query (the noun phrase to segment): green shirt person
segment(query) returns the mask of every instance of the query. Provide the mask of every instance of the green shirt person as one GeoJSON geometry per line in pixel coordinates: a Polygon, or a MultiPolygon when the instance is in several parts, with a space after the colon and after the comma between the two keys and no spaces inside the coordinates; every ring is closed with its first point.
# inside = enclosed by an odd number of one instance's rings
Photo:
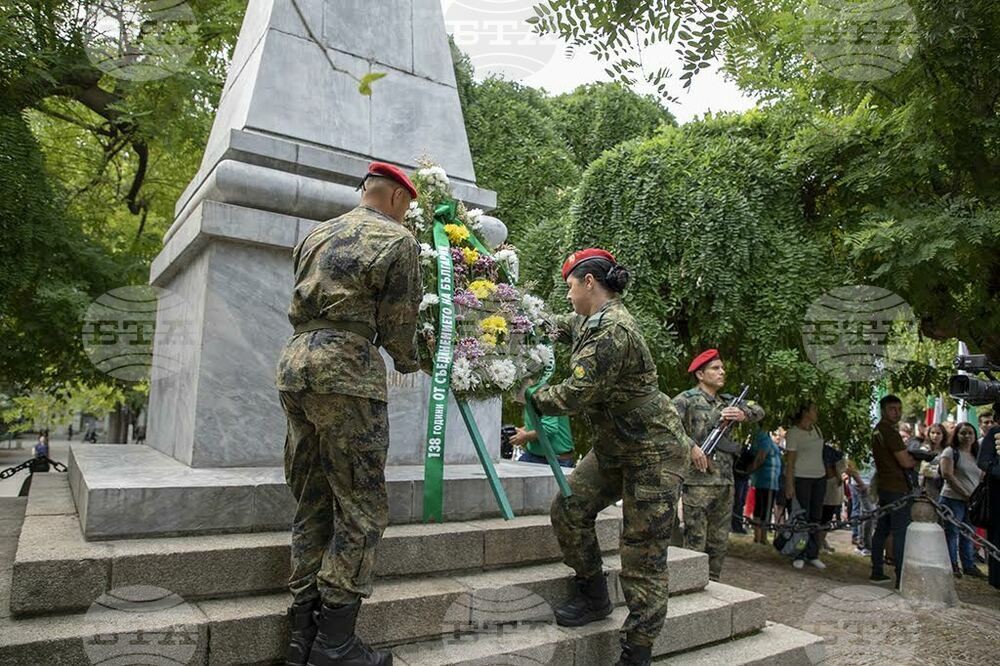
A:
{"type": "MultiPolygon", "coordinates": [[[[575,449],[571,432],[570,421],[567,416],[556,416],[540,415],[541,426],[556,456],[560,459],[559,464],[564,467],[570,468],[575,467],[575,449]]],[[[539,441],[538,432],[529,429],[517,427],[510,440],[513,445],[522,447],[526,450],[517,461],[521,462],[547,464],[544,451],[539,441]]],[[[523,415],[523,421],[526,425],[529,421],[526,408],[523,415]]]]}
{"type": "Polygon", "coordinates": [[[619,578],[628,607],[620,665],[639,666],[650,664],[652,646],[663,625],[668,603],[667,549],[679,487],[692,462],[704,470],[708,460],[685,433],[672,400],[659,391],[655,365],[639,326],[620,299],[631,275],[608,251],[594,248],[572,254],[561,271],[576,316],[559,318],[556,323],[562,341],[572,344],[570,374],[563,382],[528,391],[528,397],[538,414],[553,416],[576,414],[588,419],[595,436],[593,447],[568,478],[572,496],[556,495],[551,510],[552,522],[566,564],[575,570],[576,595],[554,611],[557,623],[563,626],[580,626],[603,619],[613,611],[595,529],[595,517],[605,508],[622,499],[623,529],[620,546],[622,570],[619,578]]]}

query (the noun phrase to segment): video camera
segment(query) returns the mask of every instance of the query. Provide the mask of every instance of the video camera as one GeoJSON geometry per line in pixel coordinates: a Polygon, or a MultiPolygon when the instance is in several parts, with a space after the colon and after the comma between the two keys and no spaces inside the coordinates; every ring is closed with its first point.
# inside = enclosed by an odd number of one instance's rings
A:
{"type": "Polygon", "coordinates": [[[993,364],[987,355],[960,355],[956,357],[955,366],[958,370],[970,373],[981,373],[986,375],[988,381],[969,375],[960,374],[952,376],[949,380],[949,393],[954,399],[963,400],[975,406],[991,404],[1000,405],[1000,382],[992,373],[1000,370],[1000,366],[993,364]]]}
{"type": "Polygon", "coordinates": [[[502,426],[501,433],[501,448],[500,452],[501,458],[509,460],[513,458],[513,450],[514,448],[511,439],[516,432],[515,426],[506,424],[502,426]]]}

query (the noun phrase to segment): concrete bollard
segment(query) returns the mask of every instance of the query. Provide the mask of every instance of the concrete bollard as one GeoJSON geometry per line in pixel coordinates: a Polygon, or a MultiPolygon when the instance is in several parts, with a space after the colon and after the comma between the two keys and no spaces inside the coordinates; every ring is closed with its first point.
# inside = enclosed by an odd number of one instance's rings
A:
{"type": "Polygon", "coordinates": [[[900,593],[905,599],[925,603],[952,606],[958,602],[944,531],[936,522],[937,513],[929,502],[917,499],[912,505],[912,521],[907,530],[900,587],[900,593]]]}

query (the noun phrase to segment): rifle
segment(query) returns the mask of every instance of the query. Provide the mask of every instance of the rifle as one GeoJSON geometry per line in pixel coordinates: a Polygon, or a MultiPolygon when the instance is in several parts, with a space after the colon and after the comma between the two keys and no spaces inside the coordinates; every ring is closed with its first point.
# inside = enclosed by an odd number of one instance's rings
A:
{"type": "MultiPolygon", "coordinates": [[[[735,422],[723,419],[710,433],[700,447],[706,456],[712,456],[722,438],[726,436],[731,429],[735,422]]],[[[749,391],[749,385],[744,385],[739,395],[734,398],[726,407],[740,407],[745,403],[746,397],[749,391]]]]}

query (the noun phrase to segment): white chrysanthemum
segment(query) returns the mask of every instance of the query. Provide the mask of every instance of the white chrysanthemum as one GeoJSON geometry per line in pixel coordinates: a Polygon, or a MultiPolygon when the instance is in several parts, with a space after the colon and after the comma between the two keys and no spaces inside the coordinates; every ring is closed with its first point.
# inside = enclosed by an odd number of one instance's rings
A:
{"type": "Polygon", "coordinates": [[[441,166],[424,167],[418,171],[418,175],[429,182],[432,187],[447,187],[449,184],[449,179],[445,170],[441,166]]]}
{"type": "Polygon", "coordinates": [[[424,294],[424,295],[419,307],[419,311],[423,311],[432,306],[438,305],[440,301],[439,297],[436,294],[424,294]]]}
{"type": "Polygon", "coordinates": [[[481,219],[484,214],[483,210],[477,208],[468,211],[467,213],[469,221],[469,226],[474,230],[478,231],[481,226],[481,219]]]}
{"type": "Polygon", "coordinates": [[[422,333],[426,336],[434,335],[435,331],[435,327],[432,323],[428,322],[424,322],[422,326],[422,333]]]}
{"type": "Polygon", "coordinates": [[[519,276],[519,258],[516,252],[510,248],[506,248],[497,252],[493,257],[497,262],[505,264],[512,279],[516,282],[519,276]]]}
{"type": "Polygon", "coordinates": [[[432,265],[437,257],[437,251],[430,245],[426,243],[420,243],[420,259],[423,264],[428,265],[432,265]]]}
{"type": "Polygon", "coordinates": [[[548,345],[540,344],[531,348],[529,355],[532,361],[544,367],[548,365],[551,361],[553,356],[552,348],[548,345]]]}
{"type": "Polygon", "coordinates": [[[452,368],[451,383],[453,390],[461,392],[470,391],[479,386],[482,380],[476,373],[475,369],[470,361],[464,358],[456,358],[453,363],[452,368]]]}
{"type": "Polygon", "coordinates": [[[525,315],[534,320],[539,318],[543,313],[545,304],[542,299],[529,294],[525,294],[522,299],[522,306],[524,307],[525,315]]]}
{"type": "Polygon", "coordinates": [[[503,390],[509,389],[515,382],[517,378],[517,370],[515,364],[510,359],[494,360],[486,366],[485,371],[488,379],[499,388],[503,390]]]}

